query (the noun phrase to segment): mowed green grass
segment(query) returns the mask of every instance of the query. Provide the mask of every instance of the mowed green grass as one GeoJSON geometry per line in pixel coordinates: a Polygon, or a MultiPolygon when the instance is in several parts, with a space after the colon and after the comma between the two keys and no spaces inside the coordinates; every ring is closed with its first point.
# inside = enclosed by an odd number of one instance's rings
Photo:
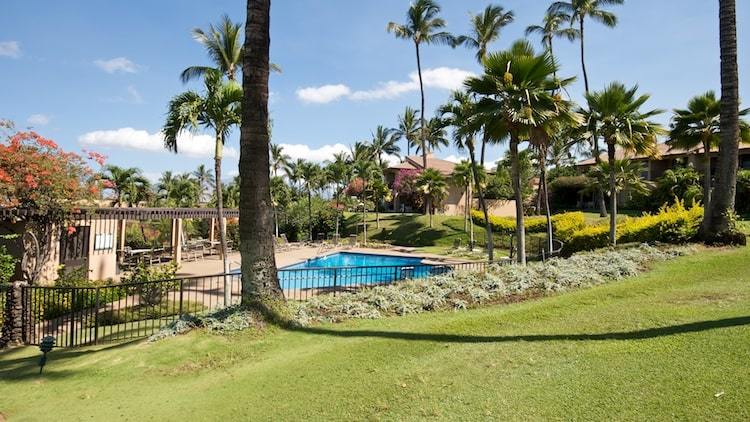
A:
{"type": "Polygon", "coordinates": [[[727,250],[708,250],[658,265],[641,276],[593,288],[574,291],[527,302],[456,312],[445,312],[317,326],[297,331],[269,329],[262,333],[245,333],[226,337],[197,332],[152,344],[141,342],[105,347],[52,351],[44,375],[37,375],[38,350],[29,347],[0,353],[0,411],[11,420],[398,420],[435,419],[474,420],[665,420],[750,420],[750,248],[727,250]]]}

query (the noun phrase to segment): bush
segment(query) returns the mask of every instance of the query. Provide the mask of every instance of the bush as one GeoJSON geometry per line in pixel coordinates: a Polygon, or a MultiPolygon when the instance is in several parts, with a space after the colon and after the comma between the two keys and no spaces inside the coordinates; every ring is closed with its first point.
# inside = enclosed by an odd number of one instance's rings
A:
{"type": "Polygon", "coordinates": [[[584,191],[590,183],[589,178],[581,175],[582,176],[562,176],[555,179],[549,183],[550,197],[550,207],[557,210],[564,209],[569,209],[577,207],[580,193],[584,191]]]}
{"type": "MultiPolygon", "coordinates": [[[[702,222],[703,208],[697,204],[687,209],[682,201],[677,201],[674,205],[664,206],[655,215],[647,214],[641,217],[626,217],[623,222],[619,223],[616,228],[616,235],[618,242],[623,243],[637,242],[652,243],[656,242],[675,243],[684,243],[694,239],[702,222]]],[[[595,249],[605,247],[609,244],[609,228],[606,224],[597,226],[586,227],[573,233],[564,245],[564,254],[569,255],[578,251],[595,249]]]]}
{"type": "Polygon", "coordinates": [[[737,176],[737,186],[735,203],[736,205],[736,211],[739,213],[750,213],[750,170],[739,170],[737,176]]]}
{"type": "MultiPolygon", "coordinates": [[[[309,239],[308,226],[308,213],[307,202],[306,198],[298,201],[291,205],[285,221],[280,221],[281,227],[281,231],[286,234],[289,241],[297,241],[309,239]]],[[[320,233],[329,234],[335,231],[336,211],[330,202],[320,198],[314,197],[312,201],[312,223],[313,237],[320,233]]]]}
{"type": "MultiPolygon", "coordinates": [[[[562,239],[559,230],[567,238],[572,231],[582,228],[584,224],[584,216],[581,211],[553,215],[551,218],[554,233],[556,238],[562,239]]],[[[500,217],[491,215],[489,216],[493,232],[503,235],[510,235],[515,233],[515,218],[509,217],[500,217]]],[[[524,218],[525,229],[527,233],[541,233],[546,232],[546,217],[542,216],[533,216],[524,218]]],[[[471,214],[474,223],[481,226],[485,226],[484,213],[474,209],[471,214]]]]}
{"type": "Polygon", "coordinates": [[[131,295],[136,294],[140,297],[141,303],[151,307],[160,304],[168,292],[179,288],[179,281],[175,279],[178,266],[170,263],[165,265],[155,266],[141,264],[136,267],[130,276],[123,278],[122,283],[124,289],[131,295]]]}
{"type": "Polygon", "coordinates": [[[16,266],[17,259],[13,256],[8,253],[7,249],[4,245],[0,245],[0,284],[9,282],[14,275],[16,266]]]}

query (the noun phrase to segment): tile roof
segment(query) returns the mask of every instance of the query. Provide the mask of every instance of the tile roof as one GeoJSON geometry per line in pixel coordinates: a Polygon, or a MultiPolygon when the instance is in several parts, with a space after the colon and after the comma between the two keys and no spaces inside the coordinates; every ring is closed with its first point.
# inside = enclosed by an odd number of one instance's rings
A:
{"type": "MultiPolygon", "coordinates": [[[[450,175],[453,171],[456,163],[441,159],[435,158],[432,154],[428,154],[427,159],[427,168],[435,169],[445,175],[450,175]]],[[[401,169],[410,169],[423,170],[423,160],[421,155],[405,156],[402,162],[393,166],[388,168],[396,170],[401,169]]]]}
{"type": "MultiPolygon", "coordinates": [[[[704,152],[702,147],[697,147],[692,149],[676,148],[671,148],[668,144],[661,143],[657,145],[657,158],[670,158],[682,156],[692,153],[700,154],[704,152]]],[[[616,159],[628,158],[637,160],[648,159],[648,155],[630,153],[618,148],[615,153],[616,159]]],[[[593,157],[576,162],[576,166],[585,166],[592,165],[596,162],[593,157]]],[[[601,160],[606,161],[607,159],[606,146],[605,147],[605,151],[600,154],[601,160]]],[[[740,150],[750,150],[750,145],[746,144],[740,146],[740,150]]],[[[718,152],[718,148],[713,147],[710,152],[718,152]]]]}

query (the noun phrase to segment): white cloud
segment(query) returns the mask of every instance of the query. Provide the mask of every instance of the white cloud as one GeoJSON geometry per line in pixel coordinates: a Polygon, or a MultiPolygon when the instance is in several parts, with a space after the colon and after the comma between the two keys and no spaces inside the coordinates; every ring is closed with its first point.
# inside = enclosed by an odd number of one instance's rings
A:
{"type": "Polygon", "coordinates": [[[139,91],[133,85],[129,85],[126,89],[127,95],[119,95],[112,97],[104,99],[103,101],[111,103],[120,103],[141,104],[144,102],[143,98],[139,91]]]}
{"type": "MultiPolygon", "coordinates": [[[[377,87],[369,90],[361,90],[353,91],[347,85],[341,84],[316,87],[308,87],[297,90],[298,97],[304,102],[317,103],[326,103],[338,100],[345,97],[351,100],[360,101],[386,99],[393,99],[406,93],[419,90],[419,77],[417,71],[410,73],[408,81],[389,81],[379,83],[377,87]]],[[[466,78],[475,75],[471,72],[456,68],[440,67],[432,69],[425,69],[422,74],[423,78],[423,83],[426,88],[434,88],[450,90],[460,89],[466,78]]]]}
{"type": "Polygon", "coordinates": [[[290,156],[292,160],[302,159],[319,162],[333,159],[334,154],[342,152],[348,152],[349,148],[345,145],[338,143],[332,145],[328,144],[314,149],[304,144],[287,144],[283,143],[279,145],[283,148],[284,153],[290,156]]]}
{"type": "Polygon", "coordinates": [[[12,58],[16,58],[20,57],[21,52],[20,48],[20,44],[16,41],[0,41],[0,56],[3,56],[12,58]]]}
{"type": "Polygon", "coordinates": [[[448,161],[455,163],[458,163],[463,160],[467,158],[463,157],[460,157],[455,155],[450,155],[442,159],[448,161]]]}
{"type": "MultiPolygon", "coordinates": [[[[468,160],[470,158],[468,157],[459,156],[453,154],[441,159],[455,163],[458,163],[464,160],[468,160]]],[[[490,171],[494,171],[495,166],[497,161],[501,160],[501,157],[495,160],[486,161],[484,166],[486,170],[490,171]]]]}
{"type": "Polygon", "coordinates": [[[95,65],[106,72],[112,74],[117,72],[128,73],[136,73],[140,70],[140,66],[139,66],[130,60],[124,57],[117,57],[108,60],[104,60],[100,59],[94,61],[95,65]]]}
{"type": "Polygon", "coordinates": [[[343,97],[350,95],[350,88],[342,84],[338,84],[336,85],[325,85],[318,87],[309,87],[298,89],[296,92],[297,96],[304,102],[309,103],[327,103],[338,100],[343,97]]]}
{"type": "MultiPolygon", "coordinates": [[[[150,133],[144,130],[138,130],[127,127],[113,130],[102,130],[85,133],[79,137],[79,143],[89,146],[111,147],[158,152],[167,152],[163,142],[164,138],[162,132],[150,133]]],[[[214,151],[214,137],[209,135],[197,135],[184,131],[179,134],[177,138],[178,153],[193,157],[208,158],[213,157],[214,151]]],[[[234,147],[224,147],[224,158],[239,158],[239,153],[234,147]]]]}
{"type": "Polygon", "coordinates": [[[32,126],[43,126],[49,124],[50,120],[50,117],[44,114],[33,114],[27,118],[27,123],[32,126]]]}
{"type": "Polygon", "coordinates": [[[138,104],[143,103],[143,99],[141,95],[133,85],[131,85],[127,87],[128,96],[129,95],[132,102],[138,104]]]}

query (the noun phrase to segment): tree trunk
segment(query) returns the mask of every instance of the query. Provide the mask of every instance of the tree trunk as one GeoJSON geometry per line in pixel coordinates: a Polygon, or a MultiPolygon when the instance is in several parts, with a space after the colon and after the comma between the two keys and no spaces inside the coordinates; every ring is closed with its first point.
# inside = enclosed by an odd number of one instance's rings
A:
{"type": "Polygon", "coordinates": [[[711,207],[711,183],[712,179],[711,174],[711,159],[710,144],[710,140],[705,140],[703,144],[704,148],[704,158],[705,162],[704,167],[704,175],[703,198],[704,210],[711,207]]]}
{"type": "Polygon", "coordinates": [[[464,205],[464,231],[468,233],[469,207],[469,185],[468,183],[465,187],[465,193],[464,191],[465,196],[464,205]]]}
{"type": "Polygon", "coordinates": [[[553,230],[552,226],[547,185],[546,172],[546,148],[542,147],[540,151],[539,161],[540,165],[540,181],[538,189],[538,197],[543,199],[544,203],[547,232],[547,249],[551,254],[552,248],[553,230]]]}
{"type": "Polygon", "coordinates": [[[610,232],[609,236],[611,245],[616,245],[616,229],[617,207],[616,177],[615,160],[615,144],[611,141],[607,141],[608,149],[608,161],[610,169],[609,180],[610,210],[610,232]]]}
{"type": "Polygon", "coordinates": [[[739,134],[739,111],[736,18],[735,0],[719,0],[721,96],[719,161],[717,171],[717,178],[710,205],[705,207],[704,221],[701,230],[701,236],[711,242],[728,243],[732,241],[727,235],[734,231],[731,215],[734,209],[738,160],[739,134]]]}
{"type": "Polygon", "coordinates": [[[474,178],[473,178],[478,197],[479,203],[482,210],[485,221],[486,248],[488,256],[488,259],[491,263],[494,259],[494,242],[492,229],[482,187],[478,177],[477,176],[479,170],[476,161],[473,143],[468,146],[470,159],[471,161],[474,178]]]}
{"type": "Polygon", "coordinates": [[[311,198],[311,191],[309,187],[309,185],[307,190],[308,206],[308,220],[309,242],[313,242],[314,239],[312,227],[312,219],[311,198]]]}
{"type": "Polygon", "coordinates": [[[428,215],[429,221],[429,227],[432,228],[433,226],[433,221],[432,204],[432,200],[431,196],[428,195],[426,201],[426,207],[428,215]]]}
{"type": "MultiPolygon", "coordinates": [[[[467,205],[468,210],[467,211],[467,218],[469,225],[469,230],[470,238],[468,248],[469,252],[473,250],[475,240],[474,238],[473,221],[471,215],[473,201],[471,184],[471,182],[467,188],[468,192],[467,205]]],[[[473,179],[473,171],[472,169],[472,181],[473,179]]]]}
{"type": "Polygon", "coordinates": [[[423,169],[426,170],[427,168],[427,151],[426,144],[425,121],[424,113],[425,105],[425,97],[424,92],[422,75],[421,68],[421,61],[420,56],[419,43],[415,42],[418,73],[419,82],[421,99],[420,116],[420,122],[421,126],[420,131],[420,137],[422,153],[423,169]]]}
{"type": "Polygon", "coordinates": [[[274,251],[271,209],[269,159],[268,103],[270,0],[248,0],[243,57],[243,80],[244,100],[242,110],[239,169],[240,173],[240,248],[242,259],[242,298],[244,304],[263,303],[270,299],[284,299],[278,280],[274,251]]]}
{"type": "Polygon", "coordinates": [[[525,237],[523,203],[522,190],[519,171],[518,140],[516,134],[511,134],[510,148],[511,160],[511,175],[515,199],[516,217],[517,262],[525,266],[526,262],[525,237]]]}
{"type": "Polygon", "coordinates": [[[221,258],[223,262],[224,296],[224,306],[231,306],[231,281],[227,274],[231,271],[229,267],[228,252],[226,234],[226,222],[224,218],[223,207],[223,196],[221,180],[221,165],[224,139],[219,128],[215,142],[215,150],[214,165],[216,184],[216,194],[217,202],[216,206],[219,225],[219,234],[221,258]]]}
{"type": "Polygon", "coordinates": [[[582,14],[579,19],[580,53],[581,62],[584,81],[585,93],[588,94],[589,92],[589,85],[585,61],[584,33],[584,18],[582,14]]]}

